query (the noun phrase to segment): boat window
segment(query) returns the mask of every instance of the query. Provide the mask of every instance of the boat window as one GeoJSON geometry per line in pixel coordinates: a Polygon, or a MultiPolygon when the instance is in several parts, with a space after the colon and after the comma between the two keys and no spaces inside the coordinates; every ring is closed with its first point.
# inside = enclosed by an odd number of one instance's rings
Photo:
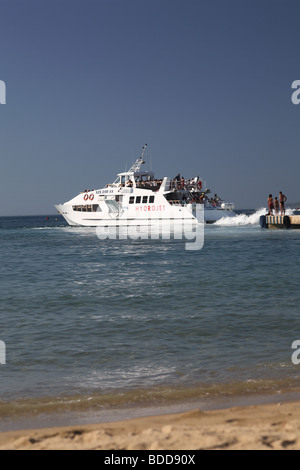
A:
{"type": "Polygon", "coordinates": [[[73,206],[73,211],[86,212],[94,212],[101,211],[100,206],[97,204],[93,204],[95,205],[81,205],[73,206]]]}
{"type": "Polygon", "coordinates": [[[136,199],[136,203],[138,203],[136,204],[141,203],[141,196],[137,196],[136,199]]]}
{"type": "Polygon", "coordinates": [[[143,196],[142,202],[143,204],[147,204],[148,200],[148,196],[143,196]]]}
{"type": "Polygon", "coordinates": [[[130,196],[129,200],[129,204],[133,204],[134,202],[134,196],[130,196]]]}
{"type": "Polygon", "coordinates": [[[150,196],[149,199],[149,203],[154,203],[155,197],[156,196],[150,196]]]}

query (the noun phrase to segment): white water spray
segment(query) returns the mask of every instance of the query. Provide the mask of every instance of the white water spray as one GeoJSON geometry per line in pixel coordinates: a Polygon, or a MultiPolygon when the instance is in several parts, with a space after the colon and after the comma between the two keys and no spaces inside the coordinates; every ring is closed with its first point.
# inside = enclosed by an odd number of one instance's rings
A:
{"type": "MultiPolygon", "coordinates": [[[[229,217],[227,218],[225,217],[214,223],[214,225],[223,226],[240,226],[259,225],[260,217],[260,216],[265,215],[266,215],[267,211],[266,208],[262,208],[258,210],[253,214],[248,215],[243,213],[235,216],[236,217],[229,217]]],[[[286,215],[291,215],[293,214],[293,210],[291,209],[287,209],[286,211],[286,215]]]]}

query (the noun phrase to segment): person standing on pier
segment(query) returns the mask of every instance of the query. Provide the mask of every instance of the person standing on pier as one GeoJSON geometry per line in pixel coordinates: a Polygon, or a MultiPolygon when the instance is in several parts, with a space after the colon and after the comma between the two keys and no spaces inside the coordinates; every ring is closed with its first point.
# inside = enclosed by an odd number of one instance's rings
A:
{"type": "Polygon", "coordinates": [[[279,195],[279,199],[280,205],[281,215],[285,215],[285,202],[287,201],[287,197],[280,191],[279,195]]]}
{"type": "Polygon", "coordinates": [[[274,204],[275,211],[275,215],[278,215],[279,213],[279,202],[277,198],[278,197],[275,197],[274,204]]]}
{"type": "Polygon", "coordinates": [[[273,215],[274,203],[272,195],[273,194],[269,194],[268,203],[269,211],[269,215],[273,215]]]}

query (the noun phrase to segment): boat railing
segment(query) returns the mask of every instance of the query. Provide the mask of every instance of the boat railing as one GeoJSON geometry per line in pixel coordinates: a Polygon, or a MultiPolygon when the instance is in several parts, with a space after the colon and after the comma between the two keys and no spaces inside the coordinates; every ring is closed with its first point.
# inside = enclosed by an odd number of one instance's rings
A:
{"type": "Polygon", "coordinates": [[[170,200],[168,201],[170,205],[176,205],[185,206],[191,203],[191,201],[185,200],[170,200]]]}
{"type": "Polygon", "coordinates": [[[205,186],[202,181],[201,179],[197,181],[189,180],[176,180],[176,178],[175,178],[171,180],[168,179],[166,185],[166,189],[169,188],[169,191],[188,191],[195,192],[204,191],[206,192],[205,186]]]}
{"type": "Polygon", "coordinates": [[[160,189],[162,182],[162,180],[152,180],[154,181],[149,181],[143,182],[145,181],[140,182],[136,182],[136,188],[138,189],[142,189],[151,190],[155,192],[156,192],[160,189]]]}

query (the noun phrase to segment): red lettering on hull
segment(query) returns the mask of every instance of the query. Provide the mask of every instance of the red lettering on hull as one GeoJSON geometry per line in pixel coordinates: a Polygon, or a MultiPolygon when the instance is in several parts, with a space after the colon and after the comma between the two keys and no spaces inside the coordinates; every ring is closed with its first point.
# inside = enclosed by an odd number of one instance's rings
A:
{"type": "Polygon", "coordinates": [[[161,212],[165,211],[165,205],[155,205],[149,206],[151,205],[146,206],[147,205],[143,206],[136,206],[136,212],[161,212]]]}

